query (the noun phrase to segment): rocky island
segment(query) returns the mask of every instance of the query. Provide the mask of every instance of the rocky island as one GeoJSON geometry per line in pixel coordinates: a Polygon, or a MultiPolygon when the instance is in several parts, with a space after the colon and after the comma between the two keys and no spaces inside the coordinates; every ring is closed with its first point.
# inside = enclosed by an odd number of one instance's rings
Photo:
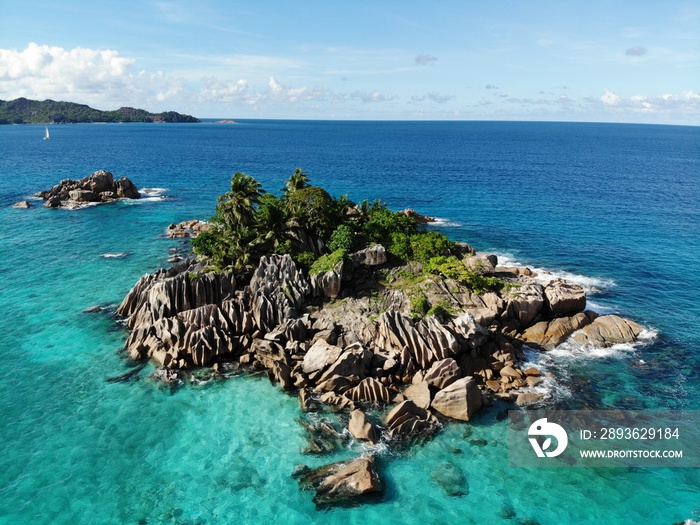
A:
{"type": "Polygon", "coordinates": [[[67,208],[72,209],[85,206],[91,203],[104,203],[124,198],[129,199],[139,199],[141,196],[132,181],[125,177],[115,180],[112,173],[104,170],[98,170],[91,175],[79,180],[65,179],[50,189],[39,192],[35,196],[43,199],[45,208],[67,208]]]}
{"type": "MultiPolygon", "coordinates": [[[[264,192],[256,180],[242,173],[234,174],[230,191],[220,197],[214,217],[204,226],[191,221],[181,228],[168,228],[191,236],[196,257],[141,277],[116,310],[131,331],[124,348],[130,360],[156,363],[155,378],[175,386],[195,374],[222,377],[244,372],[265,373],[285,391],[299,396],[301,411],[336,412],[352,438],[371,444],[382,442],[402,447],[434,436],[447,421],[471,421],[483,407],[498,399],[524,406],[545,402],[545,394],[536,390],[542,379],[540,370],[522,367],[524,345],[546,351],[569,339],[580,345],[608,346],[636,340],[643,328],[629,319],[586,311],[586,294],[580,286],[557,279],[544,282],[527,269],[499,266],[496,255],[476,253],[468,244],[454,241],[417,223],[415,212],[393,212],[380,202],[355,204],[344,196],[333,198],[298,169],[287,182],[280,198],[264,192]]],[[[370,452],[352,461],[334,463],[315,469],[300,465],[293,474],[303,490],[315,490],[314,501],[321,507],[381,497],[383,483],[370,452]]],[[[323,419],[301,420],[308,431],[308,453],[323,453],[348,437],[343,428],[323,419]]],[[[449,473],[452,480],[465,479],[462,471],[449,473]]],[[[460,496],[459,483],[450,483],[455,496],[460,496]]]]}

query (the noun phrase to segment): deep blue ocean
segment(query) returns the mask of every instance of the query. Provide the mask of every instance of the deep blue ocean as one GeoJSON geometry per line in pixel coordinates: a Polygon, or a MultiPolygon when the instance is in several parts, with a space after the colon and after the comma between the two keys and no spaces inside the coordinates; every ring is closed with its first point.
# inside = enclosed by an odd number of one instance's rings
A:
{"type": "Polygon", "coordinates": [[[437,227],[454,239],[467,241],[479,251],[498,253],[502,261],[564,276],[587,287],[591,309],[625,315],[646,327],[643,343],[584,352],[566,347],[528,358],[557,377],[546,385],[553,407],[699,409],[700,393],[700,127],[600,124],[501,122],[362,122],[242,121],[237,124],[155,125],[135,124],[51,126],[51,141],[43,141],[43,126],[0,126],[0,410],[0,524],[59,524],[210,525],[236,523],[532,524],[671,524],[700,517],[700,469],[532,469],[508,467],[507,425],[493,408],[470,424],[449,424],[436,439],[405,454],[382,450],[379,462],[388,487],[382,503],[319,512],[290,476],[296,464],[318,465],[359,454],[359,447],[322,457],[304,455],[297,400],[263,378],[241,377],[204,386],[187,386],[170,395],[147,380],[112,384],[105,380],[130,369],[119,354],[127,334],[114,320],[113,309],[140,276],[167,264],[168,251],[181,241],[164,239],[163,230],[174,221],[211,217],[217,196],[227,191],[232,173],[240,170],[258,179],[268,191],[277,193],[296,167],[302,167],[313,183],[356,200],[381,198],[393,209],[411,208],[440,219],[437,227]],[[131,179],[148,198],[71,211],[42,209],[14,210],[9,206],[66,178],[82,178],[101,168],[131,179]],[[468,479],[469,495],[451,498],[433,480],[431,470],[448,462],[460,467],[468,479]],[[106,308],[99,313],[82,313],[94,304],[106,308]],[[486,440],[486,447],[470,443],[474,438],[486,440]]]}

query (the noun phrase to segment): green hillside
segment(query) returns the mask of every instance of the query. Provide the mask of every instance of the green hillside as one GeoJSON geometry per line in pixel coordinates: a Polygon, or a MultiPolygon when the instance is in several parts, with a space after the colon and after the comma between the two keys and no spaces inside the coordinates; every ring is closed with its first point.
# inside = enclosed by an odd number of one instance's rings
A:
{"type": "Polygon", "coordinates": [[[201,120],[189,115],[185,115],[174,112],[150,113],[144,110],[128,107],[123,107],[117,110],[103,111],[95,109],[83,104],[51,100],[39,101],[20,98],[10,101],[0,100],[0,124],[44,124],[108,122],[174,122],[195,123],[201,120]]]}

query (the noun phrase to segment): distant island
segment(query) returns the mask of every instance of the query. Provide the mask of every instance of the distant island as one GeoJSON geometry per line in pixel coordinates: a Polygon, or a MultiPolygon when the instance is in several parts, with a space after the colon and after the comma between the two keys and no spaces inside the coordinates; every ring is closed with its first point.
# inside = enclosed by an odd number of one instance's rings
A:
{"type": "Polygon", "coordinates": [[[197,123],[201,121],[190,115],[186,115],[171,111],[159,113],[151,113],[144,110],[130,107],[123,107],[116,110],[104,111],[92,108],[86,105],[71,102],[48,100],[41,101],[19,98],[11,101],[0,100],[0,124],[53,124],[76,123],[122,123],[127,122],[164,123],[197,123]]]}

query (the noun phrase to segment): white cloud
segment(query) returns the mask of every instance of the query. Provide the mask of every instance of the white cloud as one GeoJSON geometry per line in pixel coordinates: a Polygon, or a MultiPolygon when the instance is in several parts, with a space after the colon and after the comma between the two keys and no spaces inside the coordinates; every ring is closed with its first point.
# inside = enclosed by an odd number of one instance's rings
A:
{"type": "Polygon", "coordinates": [[[91,84],[97,81],[107,81],[120,78],[133,66],[135,60],[119,57],[118,51],[110,50],[94,50],[77,47],[71,50],[66,50],[61,47],[41,45],[30,43],[24,51],[0,49],[0,82],[24,82],[28,81],[54,83],[67,80],[71,86],[78,87],[91,84]]]}
{"type": "Polygon", "coordinates": [[[21,96],[32,98],[65,98],[110,108],[120,105],[132,105],[164,101],[182,94],[187,89],[183,79],[166,76],[163,72],[150,73],[135,70],[135,60],[119,56],[119,51],[82,48],[78,47],[68,50],[61,47],[31,43],[23,51],[0,49],[0,98],[15,98],[21,96]]]}
{"type": "Polygon", "coordinates": [[[441,95],[435,92],[431,92],[426,95],[422,96],[415,96],[411,97],[411,101],[416,102],[421,102],[427,100],[438,103],[442,104],[450,101],[456,98],[454,95],[441,95]]]}
{"type": "Polygon", "coordinates": [[[600,98],[600,101],[604,104],[610,106],[614,106],[620,103],[620,97],[613,92],[606,89],[603,94],[600,98]]]}
{"type": "Polygon", "coordinates": [[[204,102],[243,103],[243,104],[254,105],[263,98],[263,94],[256,92],[250,88],[247,80],[243,79],[236,81],[223,81],[214,77],[204,77],[203,84],[199,92],[199,99],[204,102]]]}
{"type": "Polygon", "coordinates": [[[320,87],[310,88],[305,87],[289,88],[283,85],[273,76],[271,76],[268,83],[269,91],[269,96],[276,101],[295,103],[302,101],[307,101],[311,100],[316,101],[322,100],[326,98],[326,94],[324,89],[320,87]]]}
{"type": "Polygon", "coordinates": [[[398,94],[385,94],[377,90],[373,91],[367,92],[356,91],[348,95],[341,95],[336,98],[342,101],[349,99],[359,100],[364,103],[375,103],[391,101],[399,98],[398,94]]]}

